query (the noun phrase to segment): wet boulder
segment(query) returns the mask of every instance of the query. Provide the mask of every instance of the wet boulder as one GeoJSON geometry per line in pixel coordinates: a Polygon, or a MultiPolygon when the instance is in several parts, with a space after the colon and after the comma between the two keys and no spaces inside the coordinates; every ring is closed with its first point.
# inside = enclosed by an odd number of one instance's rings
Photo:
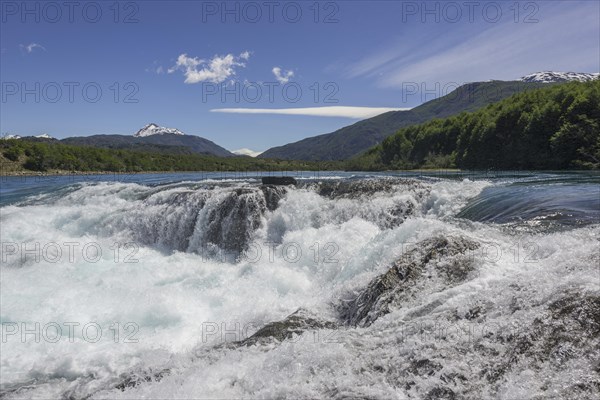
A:
{"type": "Polygon", "coordinates": [[[117,389],[124,391],[130,388],[136,387],[144,383],[155,382],[159,382],[166,376],[170,375],[171,372],[170,369],[162,369],[158,371],[147,370],[145,371],[132,372],[127,374],[122,374],[120,377],[120,382],[114,386],[117,389]]]}
{"type": "Polygon", "coordinates": [[[266,203],[267,209],[270,211],[274,211],[278,206],[280,200],[284,198],[288,191],[288,189],[286,186],[276,185],[261,185],[260,189],[263,193],[266,203]]]}
{"type": "Polygon", "coordinates": [[[272,322],[267,324],[252,335],[238,343],[245,346],[249,346],[257,344],[263,344],[275,342],[280,342],[293,339],[294,335],[300,335],[306,331],[324,329],[335,329],[338,325],[334,322],[323,319],[318,316],[313,314],[306,310],[301,308],[284,319],[280,321],[272,322]]]}
{"type": "Polygon", "coordinates": [[[363,196],[368,196],[380,192],[387,192],[391,193],[399,190],[406,191],[422,192],[424,193],[428,192],[429,186],[422,182],[411,179],[389,178],[379,178],[377,179],[343,180],[320,181],[309,185],[321,196],[326,197],[331,199],[344,198],[354,199],[363,196]]]}
{"type": "Polygon", "coordinates": [[[550,300],[532,322],[521,324],[515,329],[500,330],[490,337],[483,337],[475,348],[485,362],[481,369],[481,375],[494,387],[501,385],[508,377],[518,375],[520,371],[536,371],[537,376],[532,376],[532,380],[547,381],[538,389],[542,391],[551,390],[557,398],[598,398],[600,394],[600,364],[598,360],[600,353],[600,296],[597,292],[580,293],[576,291],[568,291],[560,294],[557,298],[550,300]],[[564,375],[565,369],[572,369],[574,364],[578,364],[586,370],[585,374],[581,373],[576,380],[564,375]],[[493,350],[493,357],[488,356],[493,350]]]}
{"type": "Polygon", "coordinates": [[[241,254],[247,247],[253,233],[260,225],[262,216],[266,210],[266,203],[262,193],[253,189],[247,188],[237,188],[228,193],[222,200],[215,204],[207,211],[207,215],[204,219],[203,236],[203,243],[208,246],[215,245],[220,249],[235,254],[241,254]]]}
{"type": "Polygon", "coordinates": [[[456,284],[464,280],[474,268],[473,261],[470,252],[478,248],[479,244],[467,238],[438,236],[418,242],[413,248],[406,251],[400,259],[395,262],[387,272],[371,281],[365,290],[355,297],[343,302],[338,308],[342,320],[347,324],[353,326],[368,326],[378,318],[390,312],[392,307],[401,303],[402,299],[411,296],[419,290],[417,282],[431,277],[434,272],[444,286],[456,284]]]}

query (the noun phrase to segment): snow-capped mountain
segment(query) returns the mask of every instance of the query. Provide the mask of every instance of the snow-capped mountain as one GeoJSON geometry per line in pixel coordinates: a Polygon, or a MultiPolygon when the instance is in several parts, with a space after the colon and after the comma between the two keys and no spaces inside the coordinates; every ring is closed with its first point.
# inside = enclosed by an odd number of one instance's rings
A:
{"type": "Polygon", "coordinates": [[[599,79],[600,73],[587,73],[565,72],[561,72],[546,71],[542,72],[538,72],[525,76],[519,79],[524,82],[552,83],[557,82],[563,82],[574,81],[585,82],[596,79],[599,79]]]}
{"type": "Polygon", "coordinates": [[[136,137],[145,137],[155,135],[171,134],[178,135],[186,135],[178,129],[172,128],[168,128],[159,126],[154,123],[150,123],[138,131],[133,135],[136,137]]]}
{"type": "Polygon", "coordinates": [[[256,157],[262,153],[260,152],[254,151],[250,149],[245,148],[241,148],[243,149],[240,149],[232,151],[233,154],[246,156],[255,157],[256,157]]]}
{"type": "Polygon", "coordinates": [[[60,140],[62,143],[74,145],[81,145],[115,149],[117,148],[138,149],[145,151],[155,151],[179,154],[183,151],[197,154],[212,155],[220,157],[231,157],[234,155],[224,148],[205,138],[191,134],[185,134],[178,129],[162,127],[154,123],[150,123],[133,135],[95,135],[80,137],[71,137],[60,140]]]}
{"type": "Polygon", "coordinates": [[[21,139],[21,136],[17,135],[10,134],[6,134],[1,137],[0,138],[3,139],[7,140],[12,139],[21,139]]]}
{"type": "MultiPolygon", "coordinates": [[[[34,136],[29,136],[24,138],[30,138],[49,139],[56,139],[51,136],[45,133],[43,134],[38,135],[34,136]]],[[[9,139],[22,139],[23,137],[19,135],[7,134],[3,136],[0,138],[8,140],[9,139]]]]}

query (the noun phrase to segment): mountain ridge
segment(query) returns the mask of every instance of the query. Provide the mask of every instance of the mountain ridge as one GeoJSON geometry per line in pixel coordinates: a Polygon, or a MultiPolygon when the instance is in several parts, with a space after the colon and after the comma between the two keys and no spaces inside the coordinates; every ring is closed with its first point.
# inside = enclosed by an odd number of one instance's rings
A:
{"type": "Polygon", "coordinates": [[[421,168],[508,169],[527,170],[596,169],[600,168],[600,144],[598,132],[600,132],[600,79],[586,82],[570,82],[559,85],[545,85],[538,89],[521,93],[471,113],[463,113],[443,119],[435,119],[422,124],[405,127],[358,157],[347,161],[347,168],[354,170],[388,170],[421,168]]]}
{"type": "Polygon", "coordinates": [[[472,112],[484,106],[494,103],[521,91],[539,88],[543,85],[577,81],[583,82],[600,78],[600,73],[584,73],[544,71],[531,74],[514,81],[493,80],[485,82],[476,82],[464,84],[449,94],[424,103],[410,110],[393,111],[360,121],[332,132],[306,138],[280,146],[273,147],[260,154],[259,158],[275,158],[295,160],[327,161],[348,159],[363,153],[400,129],[411,125],[423,123],[436,118],[445,118],[465,111],[472,112]]]}
{"type": "Polygon", "coordinates": [[[167,153],[169,152],[177,154],[201,154],[212,155],[222,157],[233,157],[235,155],[226,149],[207,139],[199,136],[192,135],[188,135],[175,128],[166,128],[150,122],[131,136],[127,135],[96,135],[77,137],[71,137],[60,140],[63,144],[81,145],[113,149],[146,150],[156,150],[167,153]]]}
{"type": "Polygon", "coordinates": [[[257,157],[262,158],[276,158],[294,160],[327,161],[348,159],[358,155],[379,143],[403,127],[423,123],[435,118],[443,118],[466,111],[473,111],[522,91],[543,87],[546,83],[511,81],[490,81],[469,83],[461,86],[449,94],[427,102],[409,110],[393,111],[360,121],[332,132],[307,138],[281,146],[270,148],[257,157]]]}

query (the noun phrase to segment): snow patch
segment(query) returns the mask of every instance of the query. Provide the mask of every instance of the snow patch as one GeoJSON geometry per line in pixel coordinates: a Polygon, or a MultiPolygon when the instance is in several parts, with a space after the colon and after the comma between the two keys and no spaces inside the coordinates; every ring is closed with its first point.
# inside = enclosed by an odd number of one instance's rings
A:
{"type": "Polygon", "coordinates": [[[520,80],[524,82],[537,82],[544,83],[565,82],[574,81],[585,82],[600,78],[600,73],[587,73],[565,72],[561,72],[545,71],[543,72],[539,72],[524,76],[520,80]]]}
{"type": "Polygon", "coordinates": [[[134,137],[145,137],[155,135],[171,134],[178,135],[185,135],[183,132],[175,128],[170,128],[162,127],[154,123],[150,123],[139,130],[134,134],[134,137]]]}

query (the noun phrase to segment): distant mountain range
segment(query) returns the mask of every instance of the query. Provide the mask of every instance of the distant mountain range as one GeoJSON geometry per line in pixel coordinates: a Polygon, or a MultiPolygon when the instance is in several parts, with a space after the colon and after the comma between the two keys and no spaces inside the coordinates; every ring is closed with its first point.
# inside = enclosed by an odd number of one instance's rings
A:
{"type": "Polygon", "coordinates": [[[167,153],[190,154],[206,154],[224,157],[230,157],[235,156],[231,152],[209,140],[198,136],[191,135],[187,135],[177,129],[162,127],[154,123],[150,123],[139,130],[132,136],[120,135],[95,135],[83,137],[73,137],[62,139],[61,143],[76,145],[82,145],[106,148],[164,152],[167,153]]]}
{"type": "Polygon", "coordinates": [[[1,137],[1,139],[7,139],[5,140],[14,139],[42,139],[55,140],[54,138],[49,135],[45,133],[35,136],[27,136],[23,137],[19,135],[9,134],[7,134],[1,137]]]}
{"type": "MultiPolygon", "coordinates": [[[[600,73],[584,73],[543,71],[525,76],[516,81],[494,81],[470,83],[459,87],[453,92],[409,110],[387,112],[326,134],[307,138],[300,141],[269,149],[262,153],[255,152],[249,149],[241,149],[231,152],[207,139],[185,133],[175,128],[162,127],[155,123],[148,124],[131,136],[125,135],[97,135],[82,137],[73,137],[62,139],[59,143],[115,149],[124,149],[179,154],[206,154],[222,157],[245,156],[293,160],[324,161],[345,160],[356,156],[375,146],[402,128],[440,118],[444,118],[465,112],[472,112],[523,91],[539,88],[546,85],[574,81],[582,82],[599,79],[600,73]]],[[[48,135],[22,137],[18,135],[5,135],[5,139],[24,139],[36,141],[57,140],[48,135]]]]}
{"type": "Polygon", "coordinates": [[[47,134],[35,136],[5,135],[2,139],[20,139],[34,141],[56,141],[64,144],[115,149],[122,149],[177,154],[202,154],[223,157],[232,157],[236,155],[207,139],[198,136],[188,135],[177,129],[162,127],[154,123],[150,123],[139,130],[133,136],[123,135],[96,135],[81,137],[71,137],[60,140],[54,138],[47,134]]]}
{"type": "Polygon", "coordinates": [[[260,154],[258,158],[275,158],[293,160],[329,161],[334,160],[343,160],[351,158],[382,142],[385,138],[393,134],[403,127],[423,123],[436,118],[444,118],[464,112],[471,112],[520,92],[543,87],[547,84],[574,81],[586,81],[599,78],[599,74],[564,72],[551,72],[547,71],[528,75],[517,81],[494,81],[471,83],[463,85],[447,95],[425,103],[410,110],[389,112],[364,120],[330,133],[308,138],[282,146],[274,147],[260,154]]]}

